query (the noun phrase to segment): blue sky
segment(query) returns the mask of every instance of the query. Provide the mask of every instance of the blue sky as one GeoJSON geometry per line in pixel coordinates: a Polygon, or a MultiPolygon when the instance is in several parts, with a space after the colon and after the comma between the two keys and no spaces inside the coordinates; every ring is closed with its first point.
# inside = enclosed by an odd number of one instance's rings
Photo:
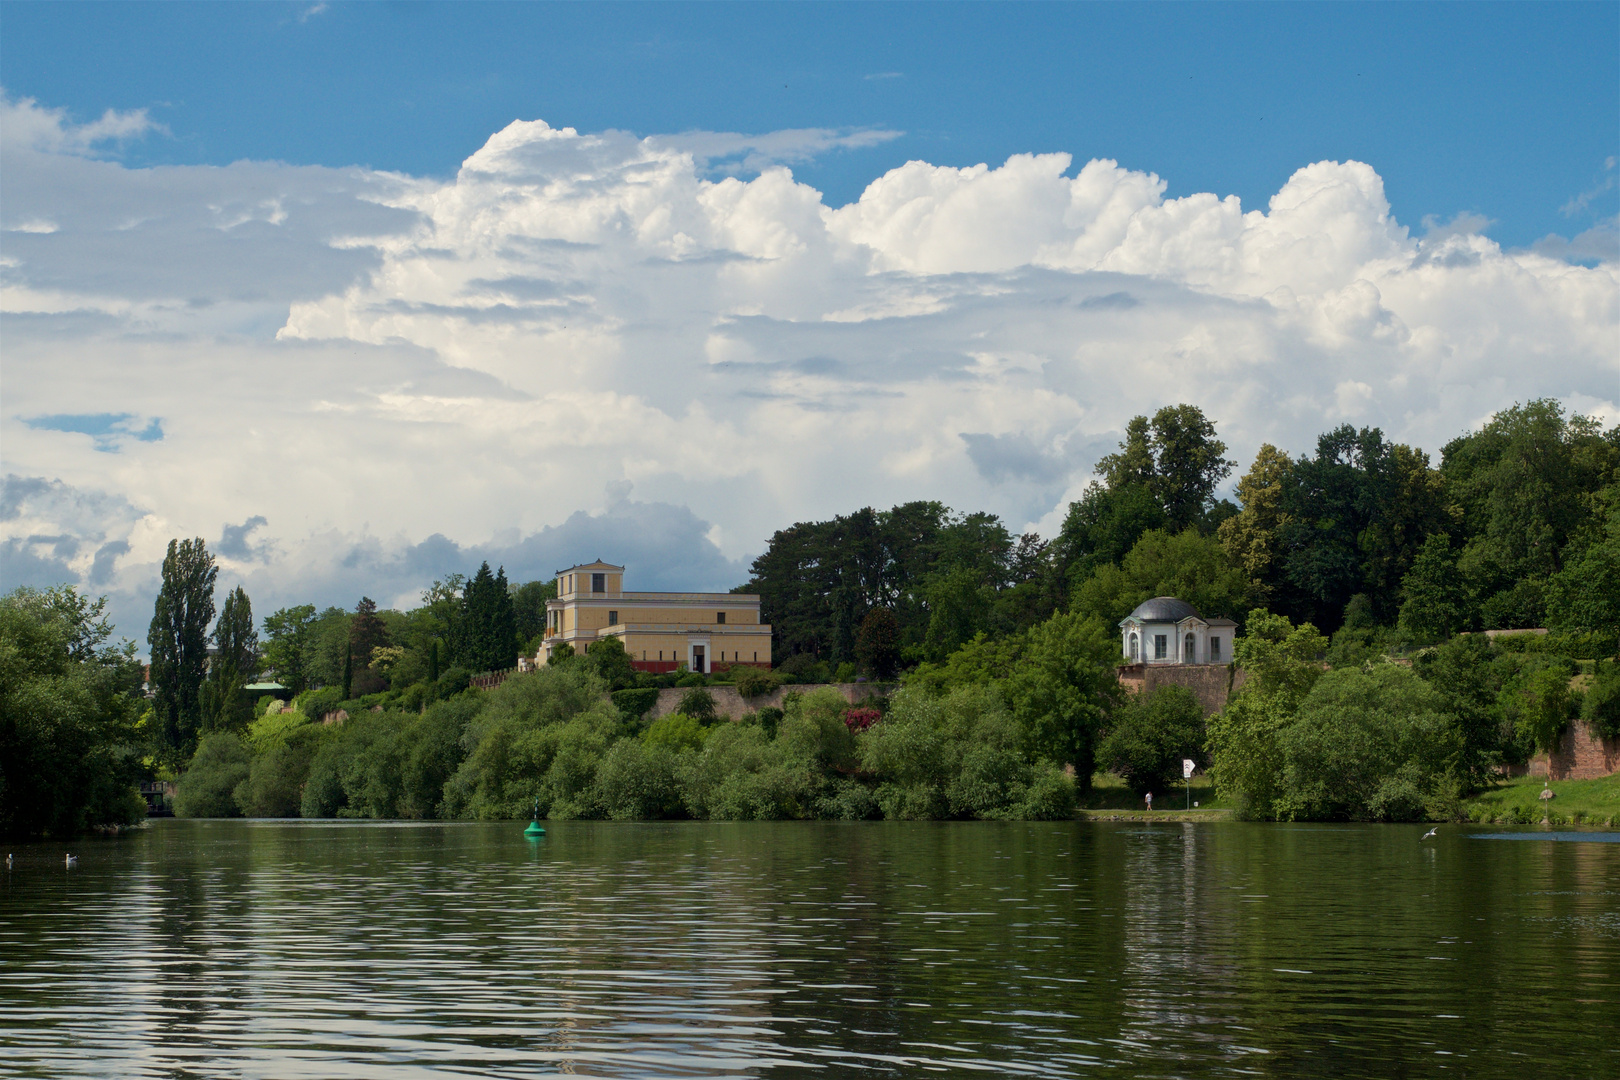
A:
{"type": "Polygon", "coordinates": [[[632,588],[730,588],[776,528],[924,498],[1051,536],[1131,417],[1183,401],[1205,410],[1243,471],[1263,444],[1309,453],[1320,433],[1347,422],[1431,452],[1513,402],[1551,396],[1571,411],[1620,422],[1620,4],[1208,4],[38,4],[0,3],[0,583],[74,583],[110,597],[122,632],[142,637],[168,540],[199,535],[221,556],[220,588],[244,584],[260,614],[292,602],[409,604],[432,579],[489,561],[522,582],[597,556],[628,565],[632,588]]]}
{"type": "Polygon", "coordinates": [[[1261,207],[1299,165],[1323,159],[1369,161],[1380,171],[1396,216],[1412,225],[1465,212],[1490,218],[1489,236],[1520,247],[1551,233],[1571,236],[1620,210],[1610,159],[1620,150],[1620,4],[810,4],[48,4],[10,2],[0,9],[0,84],[88,120],[108,109],[147,109],[169,132],[124,149],[127,163],[225,163],[246,158],[447,176],[494,131],[517,119],[643,135],[697,130],[759,133],[796,127],[903,131],[892,141],[793,165],[834,206],[856,199],[871,178],[914,157],[943,165],[996,164],[1015,152],[1070,151],[1079,162],[1101,156],[1167,178],[1169,197],[1205,190],[1261,207]]]}

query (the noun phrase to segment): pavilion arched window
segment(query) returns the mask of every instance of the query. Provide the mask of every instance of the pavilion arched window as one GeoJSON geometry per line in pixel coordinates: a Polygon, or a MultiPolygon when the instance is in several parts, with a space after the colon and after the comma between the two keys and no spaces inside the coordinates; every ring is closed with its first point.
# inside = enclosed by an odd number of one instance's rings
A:
{"type": "Polygon", "coordinates": [[[1138,660],[1139,648],[1138,635],[1134,632],[1129,634],[1128,641],[1129,659],[1133,661],[1138,660]]]}
{"type": "Polygon", "coordinates": [[[1196,660],[1196,640],[1194,634],[1190,632],[1185,635],[1184,644],[1184,652],[1183,663],[1194,663],[1196,660]]]}

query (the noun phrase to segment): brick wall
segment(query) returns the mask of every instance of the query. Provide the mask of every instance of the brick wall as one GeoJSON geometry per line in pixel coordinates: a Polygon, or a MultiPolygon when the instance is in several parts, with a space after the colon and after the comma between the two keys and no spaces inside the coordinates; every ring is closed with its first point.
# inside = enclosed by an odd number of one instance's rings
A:
{"type": "Polygon", "coordinates": [[[1509,770],[1510,774],[1525,774],[1557,780],[1577,780],[1602,778],[1620,771],[1620,739],[1602,739],[1585,720],[1574,720],[1566,731],[1557,750],[1551,755],[1538,755],[1530,761],[1527,769],[1509,770]]]}
{"type": "Polygon", "coordinates": [[[1118,668],[1118,680],[1126,690],[1133,693],[1150,692],[1164,685],[1184,686],[1198,699],[1206,718],[1223,708],[1231,693],[1243,685],[1247,672],[1225,664],[1167,664],[1151,665],[1138,663],[1118,668]]]}

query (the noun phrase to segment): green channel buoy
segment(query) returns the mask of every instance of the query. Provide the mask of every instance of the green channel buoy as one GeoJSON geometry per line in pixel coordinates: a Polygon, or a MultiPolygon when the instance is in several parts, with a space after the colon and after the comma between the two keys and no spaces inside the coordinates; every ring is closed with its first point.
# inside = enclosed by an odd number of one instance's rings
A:
{"type": "Polygon", "coordinates": [[[546,835],[545,829],[539,824],[537,820],[533,820],[524,831],[524,835],[528,837],[537,837],[546,835]]]}

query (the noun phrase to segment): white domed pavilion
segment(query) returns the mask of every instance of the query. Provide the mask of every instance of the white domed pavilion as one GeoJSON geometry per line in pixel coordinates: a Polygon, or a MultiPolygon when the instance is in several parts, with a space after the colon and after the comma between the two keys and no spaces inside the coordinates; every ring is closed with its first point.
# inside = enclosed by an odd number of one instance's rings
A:
{"type": "Polygon", "coordinates": [[[1120,624],[1124,660],[1132,664],[1161,665],[1227,664],[1231,658],[1231,646],[1236,626],[1234,621],[1222,618],[1204,619],[1190,603],[1173,597],[1161,596],[1142,602],[1120,624]]]}

